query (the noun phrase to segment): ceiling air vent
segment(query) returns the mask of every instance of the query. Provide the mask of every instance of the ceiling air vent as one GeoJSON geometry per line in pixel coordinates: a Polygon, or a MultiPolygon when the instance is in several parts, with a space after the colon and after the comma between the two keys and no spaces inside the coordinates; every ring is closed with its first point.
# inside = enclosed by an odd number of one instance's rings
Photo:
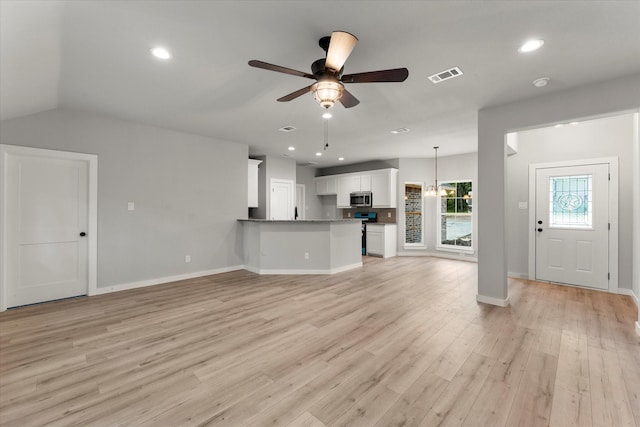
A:
{"type": "Polygon", "coordinates": [[[296,130],[296,128],[292,126],[285,126],[281,128],[278,130],[285,132],[290,132],[296,130]]]}
{"type": "Polygon", "coordinates": [[[459,76],[463,74],[462,70],[458,66],[450,69],[440,72],[428,77],[434,84],[459,76]]]}

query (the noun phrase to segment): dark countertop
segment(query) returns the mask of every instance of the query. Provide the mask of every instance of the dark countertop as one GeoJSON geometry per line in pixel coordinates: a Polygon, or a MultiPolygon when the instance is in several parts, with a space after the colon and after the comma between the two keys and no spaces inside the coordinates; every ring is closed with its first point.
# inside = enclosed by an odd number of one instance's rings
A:
{"type": "Polygon", "coordinates": [[[247,222],[275,223],[303,223],[301,224],[308,223],[335,223],[356,222],[360,223],[362,221],[359,219],[349,218],[351,219],[320,219],[298,220],[279,220],[257,219],[238,219],[238,221],[247,222]]]}

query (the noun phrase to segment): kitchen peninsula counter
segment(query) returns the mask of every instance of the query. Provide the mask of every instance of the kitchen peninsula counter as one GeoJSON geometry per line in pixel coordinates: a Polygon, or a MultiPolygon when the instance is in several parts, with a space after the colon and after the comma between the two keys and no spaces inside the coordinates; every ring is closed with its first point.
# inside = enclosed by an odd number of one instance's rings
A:
{"type": "Polygon", "coordinates": [[[239,219],[243,230],[243,252],[245,269],[260,274],[333,274],[362,266],[361,245],[361,221],[355,219],[277,220],[255,219],[239,219]]]}

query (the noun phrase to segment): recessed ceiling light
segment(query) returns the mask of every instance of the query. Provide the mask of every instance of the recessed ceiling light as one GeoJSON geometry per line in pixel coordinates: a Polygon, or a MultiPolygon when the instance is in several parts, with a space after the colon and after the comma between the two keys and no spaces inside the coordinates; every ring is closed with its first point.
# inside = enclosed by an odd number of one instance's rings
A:
{"type": "Polygon", "coordinates": [[[526,53],[534,51],[538,49],[543,46],[544,42],[543,40],[539,39],[532,39],[534,40],[529,40],[527,41],[518,48],[519,53],[526,53]]]}
{"type": "Polygon", "coordinates": [[[344,157],[339,157],[338,160],[340,161],[344,161],[344,157]]]}
{"type": "Polygon", "coordinates": [[[397,134],[409,132],[409,129],[404,127],[402,128],[395,129],[390,132],[393,134],[397,134]]]}
{"type": "Polygon", "coordinates": [[[573,122],[569,123],[571,126],[575,126],[579,125],[579,122],[573,122]]]}
{"type": "Polygon", "coordinates": [[[324,119],[328,119],[332,118],[332,114],[327,112],[322,115],[322,116],[324,119]]]}
{"type": "Polygon", "coordinates": [[[150,53],[155,57],[159,59],[167,60],[171,58],[171,54],[166,48],[162,47],[155,47],[150,49],[150,53]]]}
{"type": "Polygon", "coordinates": [[[315,155],[318,156],[322,156],[322,153],[320,152],[316,152],[315,155]]]}
{"type": "Polygon", "coordinates": [[[557,124],[553,127],[558,128],[565,126],[563,125],[565,124],[560,123],[558,124],[557,124]]]}
{"type": "Polygon", "coordinates": [[[294,151],[295,149],[295,147],[291,146],[289,146],[288,149],[290,151],[294,151]]]}
{"type": "Polygon", "coordinates": [[[547,85],[550,80],[550,78],[546,77],[542,77],[544,78],[539,78],[533,81],[533,85],[538,88],[541,88],[547,85]]]}

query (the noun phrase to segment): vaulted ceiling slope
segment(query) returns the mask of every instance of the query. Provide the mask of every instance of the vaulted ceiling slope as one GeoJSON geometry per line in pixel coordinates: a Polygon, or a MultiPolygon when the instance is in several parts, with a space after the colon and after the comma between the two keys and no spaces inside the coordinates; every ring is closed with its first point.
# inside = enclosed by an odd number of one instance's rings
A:
{"type": "Polygon", "coordinates": [[[322,166],[336,165],[340,156],[348,163],[395,157],[432,157],[432,145],[439,145],[441,156],[477,150],[477,113],[479,109],[640,72],[640,1],[463,1],[123,1],[16,1],[0,0],[0,113],[2,120],[59,107],[96,112],[135,121],[247,144],[252,154],[290,155],[300,163],[312,161],[322,166]],[[247,61],[256,59],[310,73],[310,64],[325,55],[317,41],[335,30],[349,31],[360,39],[345,65],[345,74],[401,67],[409,68],[409,78],[402,83],[347,84],[347,89],[362,102],[350,110],[338,105],[331,109],[328,150],[324,150],[323,111],[310,94],[282,104],[275,99],[309,84],[307,79],[248,67],[247,61]],[[458,66],[464,75],[435,85],[427,79],[430,75],[458,66]],[[546,41],[540,50],[525,55],[516,51],[521,43],[534,37],[546,41]],[[162,61],[150,56],[149,49],[162,44],[172,52],[172,60],[162,61]],[[531,83],[542,76],[551,78],[546,86],[538,88],[531,83]],[[277,130],[287,125],[297,128],[287,133],[277,130]],[[407,128],[409,132],[391,134],[392,129],[407,128]]]}

